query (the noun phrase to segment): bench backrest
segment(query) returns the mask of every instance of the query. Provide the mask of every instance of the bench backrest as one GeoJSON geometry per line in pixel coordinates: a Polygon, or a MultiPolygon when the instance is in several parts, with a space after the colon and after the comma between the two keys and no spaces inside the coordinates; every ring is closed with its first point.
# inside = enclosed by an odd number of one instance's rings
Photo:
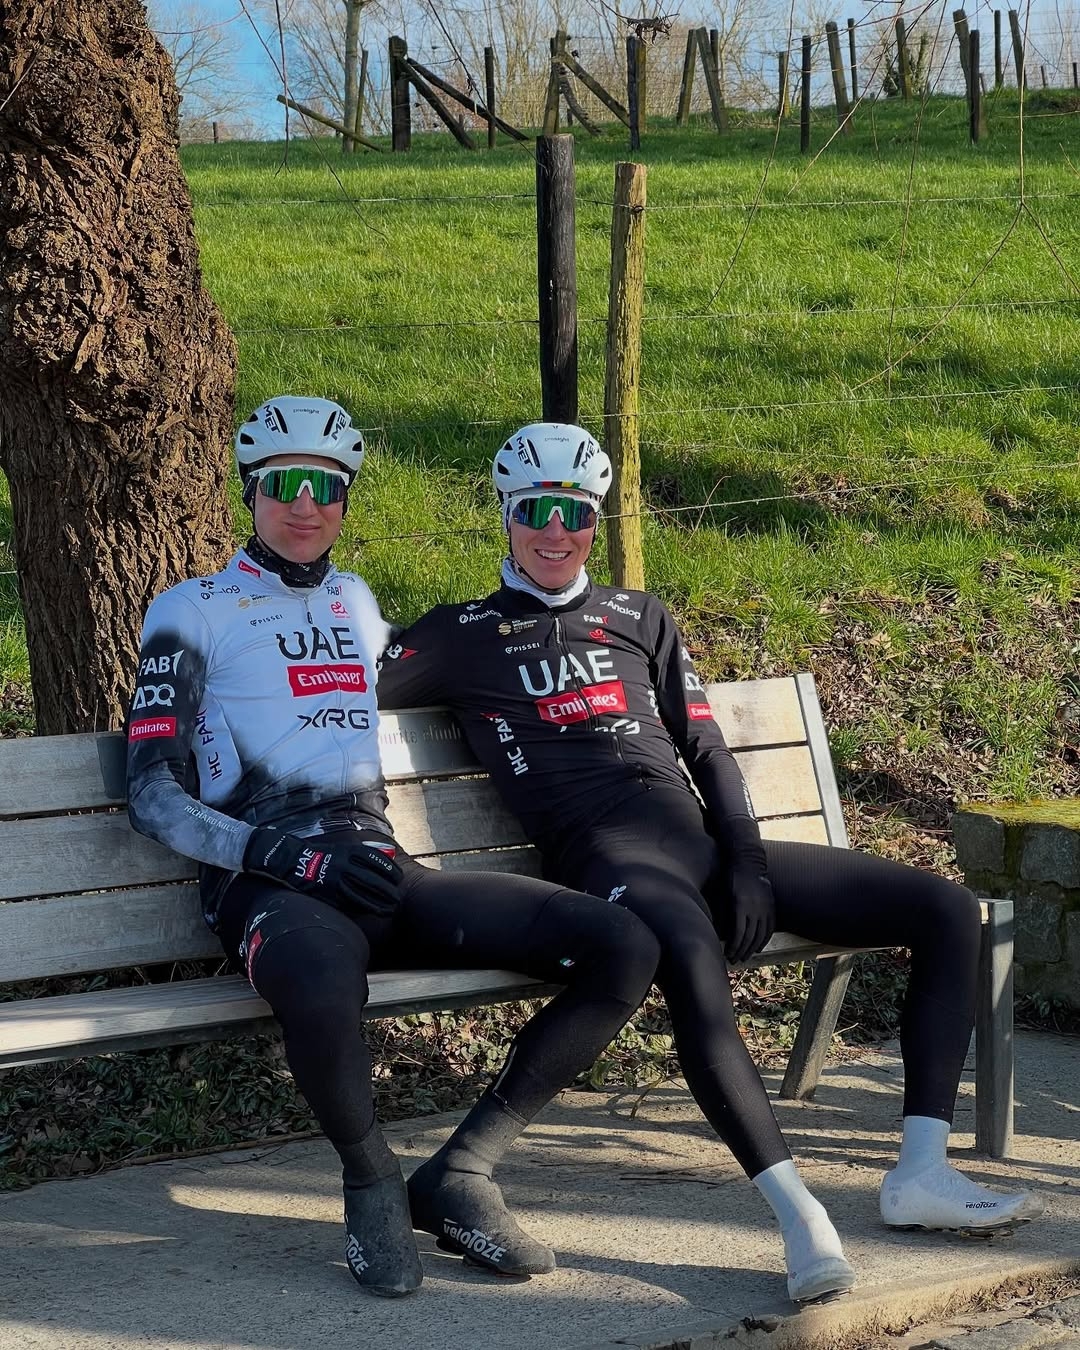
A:
{"type": "MultiPolygon", "coordinates": [[[[123,738],[119,732],[0,741],[0,984],[52,976],[218,956],[221,948],[202,922],[194,885],[194,863],[131,831],[123,805],[123,738]]],[[[444,709],[420,709],[383,716],[381,738],[393,829],[402,847],[436,866],[535,872],[537,863],[515,818],[506,810],[476,764],[456,722],[444,709]]],[[[765,836],[847,845],[826,737],[811,675],[710,685],[708,697],[742,768],[765,836]]]]}

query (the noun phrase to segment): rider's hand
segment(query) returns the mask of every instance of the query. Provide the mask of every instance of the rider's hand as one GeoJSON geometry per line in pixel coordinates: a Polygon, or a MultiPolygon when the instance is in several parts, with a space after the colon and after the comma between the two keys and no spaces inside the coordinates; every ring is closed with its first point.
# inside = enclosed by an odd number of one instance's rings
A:
{"type": "Polygon", "coordinates": [[[770,881],[766,875],[755,869],[735,865],[731,877],[731,905],[730,934],[726,943],[726,954],[730,962],[737,963],[747,960],[766,946],[775,929],[775,900],[770,881]]]}
{"type": "Polygon", "coordinates": [[[400,900],[401,868],[374,840],[365,841],[358,830],[345,830],[305,838],[270,826],[255,828],[245,851],[244,870],[271,878],[294,890],[333,902],[346,902],[359,910],[381,917],[392,915],[400,900]]]}

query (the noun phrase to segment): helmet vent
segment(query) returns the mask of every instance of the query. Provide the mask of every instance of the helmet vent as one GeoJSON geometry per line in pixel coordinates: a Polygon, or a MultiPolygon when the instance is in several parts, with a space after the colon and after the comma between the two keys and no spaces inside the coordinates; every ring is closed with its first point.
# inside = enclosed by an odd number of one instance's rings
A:
{"type": "Polygon", "coordinates": [[[239,435],[239,440],[242,445],[255,445],[255,440],[248,432],[241,431],[239,435]]]}
{"type": "Polygon", "coordinates": [[[273,412],[278,421],[280,430],[284,435],[288,435],[288,428],[286,420],[279,407],[274,405],[273,412]]]}
{"type": "Polygon", "coordinates": [[[540,469],[540,459],[535,446],[531,439],[526,441],[533,462],[536,467],[540,469]]]}
{"type": "Polygon", "coordinates": [[[329,417],[325,425],[322,435],[324,438],[330,436],[334,430],[337,419],[337,413],[333,412],[329,417]]]}

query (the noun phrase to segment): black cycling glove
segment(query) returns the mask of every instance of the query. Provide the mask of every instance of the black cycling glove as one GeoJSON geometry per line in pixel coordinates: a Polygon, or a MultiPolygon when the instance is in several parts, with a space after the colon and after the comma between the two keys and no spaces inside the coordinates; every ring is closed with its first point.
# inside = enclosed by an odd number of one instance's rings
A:
{"type": "Polygon", "coordinates": [[[268,877],[294,890],[333,902],[347,902],[359,910],[381,917],[392,915],[400,900],[401,869],[387,851],[392,845],[376,839],[365,840],[358,830],[344,830],[308,837],[302,837],[271,826],[255,828],[245,850],[243,870],[268,877]]]}
{"type": "Polygon", "coordinates": [[[729,926],[730,934],[726,943],[726,954],[730,962],[737,963],[747,960],[766,946],[775,931],[775,900],[768,876],[754,868],[735,865],[731,875],[731,917],[729,926]]]}

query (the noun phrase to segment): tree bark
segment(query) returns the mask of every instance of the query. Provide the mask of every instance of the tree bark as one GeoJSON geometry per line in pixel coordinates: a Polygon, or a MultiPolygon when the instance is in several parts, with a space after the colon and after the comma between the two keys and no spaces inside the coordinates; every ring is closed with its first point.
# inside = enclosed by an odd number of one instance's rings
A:
{"type": "MultiPolygon", "coordinates": [[[[359,45],[360,18],[364,0],[346,0],[346,20],[344,54],[344,114],[342,120],[346,127],[360,129],[357,123],[359,45]]],[[[344,137],[342,149],[345,154],[355,153],[356,141],[351,137],[344,137]]]]}
{"type": "Polygon", "coordinates": [[[177,94],[169,60],[150,32],[139,0],[0,0],[0,464],[11,490],[14,539],[39,735],[118,726],[134,675],[142,617],[152,596],[175,581],[216,568],[231,548],[226,486],[236,360],[234,339],[202,284],[189,194],[178,157],[177,94]]]}

